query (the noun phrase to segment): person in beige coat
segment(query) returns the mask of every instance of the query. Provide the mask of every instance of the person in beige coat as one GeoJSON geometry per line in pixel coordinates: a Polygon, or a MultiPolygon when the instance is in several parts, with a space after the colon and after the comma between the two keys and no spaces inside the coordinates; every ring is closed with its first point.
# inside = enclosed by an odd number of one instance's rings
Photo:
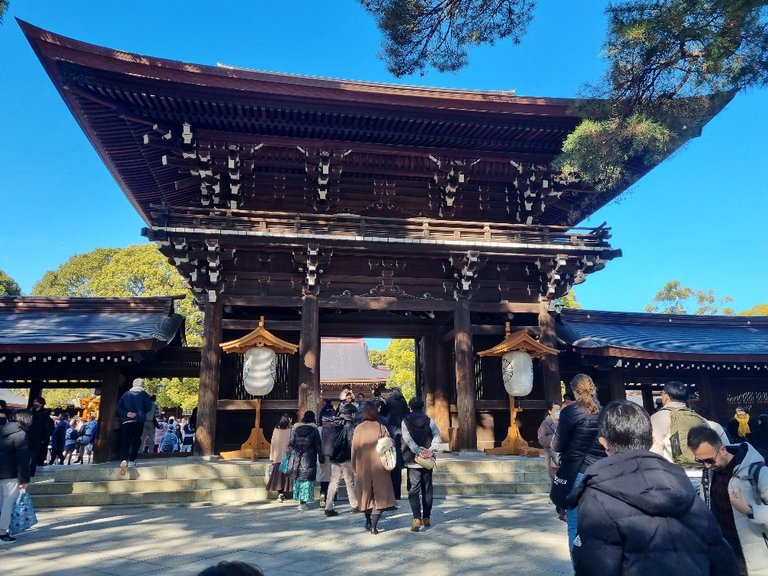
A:
{"type": "Polygon", "coordinates": [[[394,508],[395,500],[390,474],[383,466],[376,451],[376,445],[380,436],[389,435],[387,428],[378,422],[378,408],[373,404],[367,401],[363,407],[363,421],[355,428],[352,445],[352,464],[355,475],[355,489],[359,509],[364,511],[366,519],[365,529],[374,534],[378,534],[377,526],[383,510],[394,508]]]}
{"type": "Polygon", "coordinates": [[[277,501],[281,503],[285,501],[285,493],[292,491],[292,480],[289,474],[280,473],[279,467],[288,448],[291,431],[291,422],[290,418],[287,414],[283,414],[278,424],[274,429],[270,445],[270,453],[269,458],[272,465],[272,470],[266,488],[269,491],[278,491],[278,496],[277,501]]]}

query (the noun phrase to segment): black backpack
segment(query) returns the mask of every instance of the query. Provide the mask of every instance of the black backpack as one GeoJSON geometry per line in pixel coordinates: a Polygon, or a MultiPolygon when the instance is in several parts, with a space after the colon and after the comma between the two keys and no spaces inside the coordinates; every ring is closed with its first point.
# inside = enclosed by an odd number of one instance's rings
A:
{"type": "Polygon", "coordinates": [[[330,429],[331,437],[331,447],[329,457],[331,461],[338,462],[348,461],[351,457],[351,449],[345,424],[347,423],[343,418],[339,418],[340,423],[334,422],[334,426],[330,429]]]}

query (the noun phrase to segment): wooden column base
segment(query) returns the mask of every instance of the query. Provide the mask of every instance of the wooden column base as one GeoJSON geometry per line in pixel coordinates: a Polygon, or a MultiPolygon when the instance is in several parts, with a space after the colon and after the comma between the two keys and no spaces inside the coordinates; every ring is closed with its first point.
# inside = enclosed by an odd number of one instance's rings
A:
{"type": "Polygon", "coordinates": [[[220,453],[220,458],[225,460],[234,459],[249,459],[254,462],[260,457],[268,457],[270,452],[270,443],[267,441],[261,428],[253,428],[248,439],[241,446],[239,450],[229,451],[220,453]]]}
{"type": "Polygon", "coordinates": [[[542,449],[534,448],[529,447],[520,432],[517,421],[517,414],[523,410],[514,406],[514,397],[510,396],[510,424],[506,438],[502,442],[500,447],[484,450],[485,454],[490,455],[508,455],[532,457],[539,457],[544,454],[542,449]]]}
{"type": "Polygon", "coordinates": [[[261,399],[257,399],[253,401],[255,405],[255,424],[247,440],[241,446],[239,450],[223,452],[220,453],[220,458],[225,460],[232,459],[249,459],[254,462],[260,457],[268,457],[270,453],[270,444],[266,439],[260,424],[261,399]]]}

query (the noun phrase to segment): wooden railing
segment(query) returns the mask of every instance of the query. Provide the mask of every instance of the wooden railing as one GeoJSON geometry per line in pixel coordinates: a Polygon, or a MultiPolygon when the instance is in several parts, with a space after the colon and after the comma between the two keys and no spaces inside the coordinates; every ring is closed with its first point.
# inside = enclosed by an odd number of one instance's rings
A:
{"type": "Polygon", "coordinates": [[[493,222],[450,221],[425,218],[381,218],[343,214],[327,215],[231,210],[212,211],[200,208],[153,206],[152,216],[156,227],[176,230],[193,229],[215,230],[222,234],[234,234],[282,236],[308,235],[338,237],[342,239],[353,237],[372,240],[395,239],[418,241],[425,240],[444,242],[484,242],[493,243],[556,244],[575,247],[608,247],[607,241],[610,237],[610,228],[603,225],[595,228],[512,224],[493,222]]]}

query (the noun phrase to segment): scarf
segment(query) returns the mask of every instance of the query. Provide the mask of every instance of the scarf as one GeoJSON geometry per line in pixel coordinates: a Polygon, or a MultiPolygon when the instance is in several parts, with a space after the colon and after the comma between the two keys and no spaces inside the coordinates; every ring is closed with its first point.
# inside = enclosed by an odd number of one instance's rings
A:
{"type": "Polygon", "coordinates": [[[746,414],[742,417],[736,415],[735,418],[737,420],[738,424],[737,436],[740,438],[744,438],[750,434],[749,420],[750,418],[748,414],[746,414]]]}

